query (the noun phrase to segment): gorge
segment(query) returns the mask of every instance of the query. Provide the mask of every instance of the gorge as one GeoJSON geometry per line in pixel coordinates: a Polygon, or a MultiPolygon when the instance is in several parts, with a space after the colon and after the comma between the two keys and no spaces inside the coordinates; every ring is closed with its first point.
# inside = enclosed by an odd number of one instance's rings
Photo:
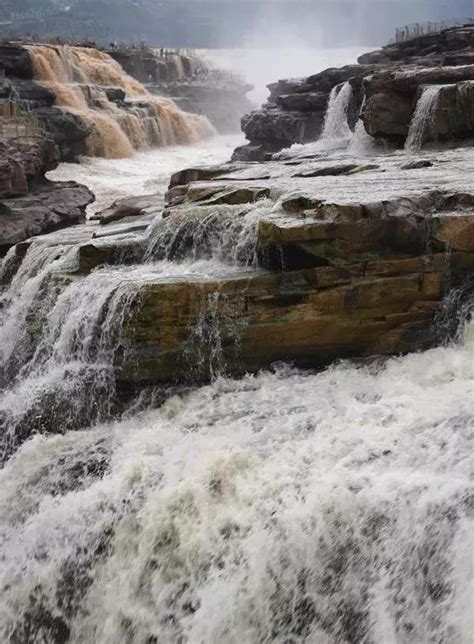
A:
{"type": "Polygon", "coordinates": [[[468,643],[472,635],[471,572],[466,564],[472,533],[472,447],[474,332],[471,316],[474,269],[474,25],[444,31],[427,45],[423,39],[373,52],[340,68],[320,69],[316,62],[312,76],[272,82],[268,102],[241,119],[247,143],[238,136],[206,140],[212,129],[205,117],[183,113],[168,97],[155,97],[102,51],[78,46],[14,45],[6,79],[13,87],[49,95],[48,105],[29,105],[33,112],[57,114],[31,138],[4,135],[0,171],[0,637],[4,642],[197,643],[468,643]],[[16,80],[23,65],[27,83],[16,80]],[[70,132],[84,127],[80,141],[70,132]]]}

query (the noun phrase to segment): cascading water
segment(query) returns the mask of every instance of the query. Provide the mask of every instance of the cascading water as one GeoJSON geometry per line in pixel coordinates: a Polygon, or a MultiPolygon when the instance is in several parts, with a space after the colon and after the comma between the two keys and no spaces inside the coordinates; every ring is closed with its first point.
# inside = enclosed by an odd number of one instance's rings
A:
{"type": "Polygon", "coordinates": [[[361,116],[366,103],[366,99],[365,95],[360,109],[359,116],[349,147],[350,152],[358,156],[363,156],[372,154],[376,146],[376,140],[368,134],[361,116]]]}
{"type": "MultiPolygon", "coordinates": [[[[256,265],[257,224],[260,216],[275,206],[264,199],[260,204],[237,213],[233,207],[224,207],[219,212],[197,217],[185,216],[181,222],[173,218],[159,219],[149,227],[140,249],[133,256],[140,263],[132,267],[118,266],[99,269],[84,277],[65,278],[63,273],[76,267],[78,246],[57,242],[47,237],[31,243],[19,268],[2,295],[0,311],[0,384],[6,387],[0,395],[0,450],[6,458],[33,432],[63,431],[85,426],[111,416],[116,408],[114,367],[125,347],[121,345],[120,332],[130,307],[146,281],[199,275],[219,279],[234,272],[241,275],[248,268],[256,265]]],[[[220,325],[226,326],[226,335],[232,335],[222,298],[217,297],[214,315],[210,317],[206,314],[208,300],[203,300],[203,314],[189,334],[191,345],[201,337],[201,344],[220,337],[220,325]]],[[[204,373],[207,368],[215,375],[224,370],[223,359],[218,348],[206,358],[204,349],[198,358],[209,363],[196,368],[204,373]]]]}
{"type": "Polygon", "coordinates": [[[469,513],[472,485],[469,479],[472,406],[472,326],[457,345],[386,361],[377,367],[341,364],[316,375],[284,368],[241,380],[217,380],[214,384],[169,400],[160,410],[146,412],[131,420],[78,433],[36,438],[23,446],[0,474],[0,540],[2,552],[0,611],[1,641],[134,643],[149,642],[268,642],[469,643],[471,636],[470,573],[462,554],[469,546],[472,523],[469,513]]]}
{"type": "Polygon", "coordinates": [[[179,212],[174,216],[158,220],[150,227],[145,244],[144,261],[165,259],[174,261],[189,257],[193,262],[204,258],[213,259],[218,264],[223,262],[241,266],[256,266],[257,227],[259,219],[274,208],[274,203],[263,199],[257,206],[243,208],[223,205],[218,212],[211,209],[209,213],[203,205],[184,214],[179,212]]]}
{"type": "Polygon", "coordinates": [[[334,87],[330,94],[323,131],[320,140],[328,145],[335,146],[347,144],[353,135],[348,123],[348,112],[353,93],[352,87],[349,81],[340,86],[334,87]]]}
{"type": "Polygon", "coordinates": [[[457,342],[427,352],[363,363],[341,362],[319,373],[283,366],[238,380],[222,377],[224,350],[239,351],[239,336],[234,310],[241,302],[222,293],[203,290],[202,307],[190,332],[183,359],[216,377],[208,387],[151,391],[147,409],[144,395],[120,420],[114,367],[127,349],[120,334],[143,284],[181,280],[212,281],[256,271],[257,224],[275,205],[265,200],[254,205],[219,205],[219,217],[200,202],[151,224],[136,255],[137,266],[104,266],[85,276],[75,272],[77,245],[63,243],[55,235],[32,242],[15,274],[16,250],[3,263],[0,281],[9,283],[0,296],[0,363],[9,373],[0,383],[0,433],[6,461],[0,473],[0,641],[13,643],[188,644],[316,643],[321,644],[468,644],[472,638],[471,573],[465,559],[472,532],[472,482],[470,472],[472,447],[474,326],[464,325],[457,342]]]}
{"type": "Polygon", "coordinates": [[[0,382],[6,387],[0,395],[0,453],[4,459],[28,436],[36,432],[60,432],[92,424],[97,419],[110,417],[114,403],[115,385],[113,365],[117,354],[121,350],[120,331],[125,322],[128,309],[138,293],[131,270],[123,268],[101,270],[82,278],[64,280],[60,273],[74,261],[75,249],[38,243],[33,243],[4,298],[0,328],[2,376],[0,382]]]}
{"type": "Polygon", "coordinates": [[[87,150],[90,155],[117,158],[131,156],[133,151],[156,145],[186,144],[196,142],[216,132],[205,117],[182,112],[171,99],[154,97],[137,81],[127,75],[116,61],[106,54],[92,48],[62,46],[30,45],[29,49],[36,75],[40,82],[54,91],[58,106],[78,115],[91,130],[87,140],[87,150]],[[121,88],[125,93],[124,105],[120,106],[108,98],[105,87],[121,88]]]}
{"type": "Polygon", "coordinates": [[[436,112],[439,99],[440,91],[443,86],[428,86],[423,88],[422,93],[417,103],[416,108],[410,126],[409,131],[405,145],[405,150],[410,151],[415,151],[420,150],[423,144],[430,134],[431,128],[431,122],[436,112]]]}
{"type": "Polygon", "coordinates": [[[345,82],[344,84],[335,86],[331,91],[328,101],[322,134],[318,140],[313,143],[305,144],[296,144],[286,151],[291,156],[297,157],[302,156],[327,152],[348,147],[354,134],[349,126],[348,119],[348,113],[353,95],[353,90],[350,82],[345,82]]]}

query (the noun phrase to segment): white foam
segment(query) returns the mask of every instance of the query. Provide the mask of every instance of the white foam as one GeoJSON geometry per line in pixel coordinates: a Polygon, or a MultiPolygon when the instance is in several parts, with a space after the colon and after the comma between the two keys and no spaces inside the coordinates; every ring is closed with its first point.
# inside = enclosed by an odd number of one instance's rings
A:
{"type": "Polygon", "coordinates": [[[286,368],[237,381],[220,379],[212,385],[169,400],[160,410],[149,411],[128,421],[62,437],[36,437],[22,447],[0,475],[0,536],[5,561],[1,571],[0,634],[23,633],[28,618],[38,636],[48,639],[48,612],[68,626],[71,642],[142,642],[153,636],[160,642],[185,642],[340,641],[468,642],[470,637],[467,593],[471,572],[459,562],[468,555],[468,499],[472,461],[473,369],[472,330],[459,345],[389,360],[379,367],[342,364],[315,375],[286,368]]]}

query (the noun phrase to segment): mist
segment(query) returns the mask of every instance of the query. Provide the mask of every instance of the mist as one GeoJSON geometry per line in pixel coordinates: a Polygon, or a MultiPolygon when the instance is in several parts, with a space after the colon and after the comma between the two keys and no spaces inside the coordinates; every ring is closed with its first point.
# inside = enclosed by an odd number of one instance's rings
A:
{"type": "Polygon", "coordinates": [[[158,47],[226,48],[259,47],[287,48],[295,46],[317,48],[364,46],[376,47],[392,38],[396,28],[415,22],[453,20],[471,17],[474,12],[472,0],[204,0],[20,0],[4,0],[0,5],[0,29],[19,35],[31,33],[41,36],[52,35],[73,39],[86,38],[99,43],[107,43],[113,40],[125,43],[141,43],[158,47]]]}
{"type": "MultiPolygon", "coordinates": [[[[386,44],[394,35],[396,28],[416,22],[454,20],[468,17],[472,10],[472,1],[445,2],[434,0],[367,0],[286,0],[279,2],[268,0],[241,1],[233,4],[232,11],[240,14],[231,22],[225,22],[219,36],[222,46],[230,49],[214,50],[210,56],[216,65],[230,68],[247,79],[255,88],[249,97],[258,105],[262,104],[268,96],[267,84],[277,79],[314,74],[326,68],[356,63],[358,56],[369,50],[386,44]]],[[[228,5],[228,0],[220,0],[221,11],[228,5]]],[[[195,0],[195,6],[201,3],[195,0]]]]}
{"type": "MultiPolygon", "coordinates": [[[[472,0],[456,0],[449,2],[441,0],[284,0],[276,2],[272,0],[242,0],[233,5],[231,12],[234,19],[230,22],[223,20],[219,34],[220,46],[258,47],[312,47],[381,46],[392,38],[397,27],[418,22],[433,21],[453,21],[472,17],[474,11],[472,0]]],[[[215,11],[224,14],[229,10],[229,0],[214,0],[215,11]]],[[[194,0],[194,6],[202,5],[201,0],[194,0]]]]}

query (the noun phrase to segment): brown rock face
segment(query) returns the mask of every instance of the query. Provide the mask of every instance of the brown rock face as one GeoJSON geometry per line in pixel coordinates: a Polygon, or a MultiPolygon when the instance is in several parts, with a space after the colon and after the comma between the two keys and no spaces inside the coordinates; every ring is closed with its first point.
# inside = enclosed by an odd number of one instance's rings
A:
{"type": "Polygon", "coordinates": [[[31,236],[41,234],[84,221],[86,206],[93,201],[94,197],[88,189],[73,182],[56,184],[44,180],[45,173],[57,167],[59,160],[59,152],[52,139],[40,131],[36,135],[20,138],[10,137],[5,130],[6,137],[0,143],[0,257],[12,246],[23,241],[31,236]]]}
{"type": "Polygon", "coordinates": [[[27,138],[17,138],[9,137],[6,131],[6,135],[0,143],[0,199],[19,196],[27,194],[29,185],[40,178],[44,177],[45,173],[57,167],[59,160],[59,153],[51,138],[41,134],[27,138]]]}
{"type": "MultiPolygon", "coordinates": [[[[205,309],[213,303],[214,332],[220,334],[224,350],[221,358],[231,372],[255,371],[279,360],[291,361],[301,366],[316,366],[325,364],[336,358],[405,351],[429,345],[432,340],[429,327],[445,291],[445,282],[448,275],[459,275],[465,269],[474,267],[474,254],[471,247],[470,254],[452,253],[447,264],[444,254],[394,260],[379,260],[342,268],[320,267],[282,274],[193,283],[189,282],[145,286],[138,306],[126,331],[130,352],[118,369],[118,378],[129,385],[145,381],[160,382],[188,379],[191,374],[189,365],[209,364],[212,347],[206,341],[200,344],[193,340],[192,329],[197,329],[205,309]],[[238,351],[232,340],[238,332],[238,351]]],[[[209,378],[205,368],[202,373],[192,373],[192,377],[209,378]]]]}
{"type": "Polygon", "coordinates": [[[277,162],[266,163],[267,180],[260,179],[258,189],[244,177],[251,171],[240,165],[223,174],[217,169],[205,168],[201,182],[196,170],[173,176],[173,190],[181,189],[180,204],[168,207],[166,219],[153,232],[163,240],[155,258],[167,257],[178,260],[191,251],[197,257],[207,257],[231,225],[237,236],[224,251],[224,256],[248,237],[248,218],[257,206],[260,213],[250,245],[258,258],[259,269],[244,269],[249,256],[243,251],[234,270],[223,276],[196,275],[142,284],[123,333],[127,349],[124,358],[117,361],[117,378],[124,389],[147,383],[206,379],[224,365],[228,373],[255,371],[281,360],[312,367],[343,357],[402,352],[429,346],[435,335],[433,321],[450,289],[463,284],[474,272],[474,193],[447,184],[445,191],[437,187],[444,163],[431,162],[406,173],[400,161],[380,160],[381,166],[369,165],[356,174],[353,165],[331,166],[300,161],[301,171],[296,174],[293,167],[277,162]],[[364,199],[347,199],[346,195],[355,193],[360,184],[368,186],[381,185],[378,193],[364,199]],[[278,190],[290,175],[293,190],[287,194],[278,190]],[[250,196],[266,188],[257,204],[250,196]],[[240,205],[231,198],[236,191],[243,196],[240,205]],[[331,184],[337,175],[338,189],[331,184]],[[215,343],[219,343],[217,363],[215,343]],[[188,177],[198,179],[186,184],[188,177]],[[420,191],[420,182],[428,188],[420,191]]]}

